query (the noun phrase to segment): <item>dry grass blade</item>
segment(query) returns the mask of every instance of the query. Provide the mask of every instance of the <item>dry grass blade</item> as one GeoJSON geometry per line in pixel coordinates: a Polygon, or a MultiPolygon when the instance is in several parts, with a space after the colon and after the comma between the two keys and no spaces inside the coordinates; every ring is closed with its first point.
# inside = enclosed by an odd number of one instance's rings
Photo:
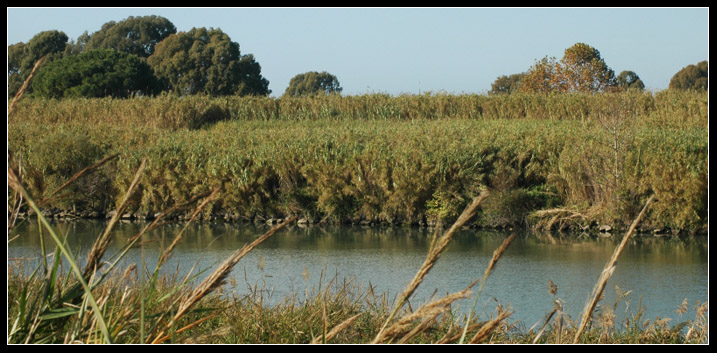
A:
{"type": "Polygon", "coordinates": [[[379,332],[373,342],[377,343],[383,340],[384,336],[384,332],[389,324],[408,298],[412,295],[428,273],[433,267],[438,259],[449,243],[455,233],[469,220],[474,216],[477,209],[481,202],[489,195],[489,191],[483,190],[466,208],[448,231],[435,241],[426,259],[417,273],[401,294],[396,305],[379,332]]]}
{"type": "MultiPolygon", "coordinates": [[[[194,322],[179,329],[174,334],[178,334],[188,330],[200,324],[201,323],[217,316],[221,313],[220,312],[216,312],[216,313],[200,319],[194,322]]],[[[165,336],[157,339],[154,343],[162,343],[170,339],[172,335],[167,335],[165,336]]]]}
{"type": "MultiPolygon", "coordinates": [[[[436,344],[447,344],[456,342],[460,340],[463,335],[462,330],[464,329],[459,326],[456,326],[447,332],[441,339],[436,342],[436,344]]],[[[467,331],[472,331],[477,330],[487,323],[487,321],[483,321],[481,322],[477,322],[473,323],[468,326],[467,331]]]]}
{"type": "Polygon", "coordinates": [[[532,216],[538,220],[534,226],[535,229],[552,230],[554,225],[558,222],[559,226],[558,229],[562,229],[564,223],[573,222],[579,225],[579,220],[583,221],[589,219],[588,216],[575,210],[567,208],[552,208],[554,209],[541,210],[533,212],[532,216]]]}
{"type": "Polygon", "coordinates": [[[557,300],[553,309],[546,317],[543,324],[538,332],[532,342],[534,344],[536,344],[545,331],[546,328],[555,314],[560,310],[561,310],[561,306],[559,302],[557,300]]]}
{"type": "Polygon", "coordinates": [[[624,249],[629,239],[644,215],[650,204],[654,198],[653,194],[648,200],[643,208],[626,233],[621,242],[615,250],[611,258],[606,265],[600,276],[595,288],[594,289],[591,298],[584,309],[581,321],[574,338],[573,343],[576,344],[590,319],[595,308],[602,295],[604,289],[607,282],[616,268],[618,258],[624,249]]]}
{"type": "MultiPolygon", "coordinates": [[[[16,191],[13,196],[8,196],[8,211],[9,215],[8,222],[8,235],[12,229],[13,229],[18,217],[19,212],[23,202],[23,197],[22,193],[16,191]],[[10,200],[10,199],[12,199],[12,206],[10,200]]],[[[22,158],[15,159],[10,151],[8,151],[8,177],[10,177],[10,171],[12,170],[13,177],[16,179],[15,183],[19,183],[23,170],[22,165],[22,158]]],[[[13,238],[8,240],[8,244],[13,238]]],[[[14,187],[13,190],[17,190],[14,187]]]]}
{"type": "Polygon", "coordinates": [[[449,312],[453,303],[458,300],[467,298],[471,295],[470,286],[462,291],[446,295],[442,298],[432,301],[422,306],[413,313],[402,318],[395,324],[386,330],[386,337],[398,335],[410,327],[411,323],[415,320],[421,319],[421,322],[402,337],[398,342],[400,344],[406,343],[411,339],[428,328],[432,322],[436,320],[439,315],[449,312]]]}
{"type": "Polygon", "coordinates": [[[463,343],[468,330],[471,319],[476,306],[480,295],[486,282],[488,277],[494,269],[498,261],[503,255],[516,236],[513,234],[505,239],[501,245],[494,251],[491,259],[484,273],[483,277],[473,282],[469,286],[469,288],[473,287],[480,281],[480,286],[476,295],[473,306],[469,312],[466,321],[466,325],[462,336],[459,343],[463,343]]]}
{"type": "Polygon", "coordinates": [[[336,335],[347,327],[351,325],[358,317],[363,314],[358,314],[351,317],[337,325],[329,331],[326,335],[325,340],[323,335],[318,337],[314,338],[311,343],[313,344],[317,344],[321,342],[328,342],[332,338],[336,336],[336,335]]]}
{"type": "Polygon", "coordinates": [[[513,312],[509,310],[505,311],[500,311],[497,316],[493,319],[484,324],[481,328],[473,337],[470,341],[471,344],[475,344],[481,342],[491,334],[499,324],[509,317],[513,312]]]}
{"type": "Polygon", "coordinates": [[[161,257],[157,265],[157,268],[161,267],[163,263],[167,260],[172,251],[182,238],[183,234],[186,230],[188,225],[195,220],[196,216],[204,209],[207,204],[215,198],[222,188],[221,185],[213,190],[211,194],[197,207],[191,216],[190,219],[165,251],[161,257]]]}
{"type": "Polygon", "coordinates": [[[144,234],[149,231],[153,230],[157,228],[164,223],[160,223],[161,220],[168,215],[180,209],[182,209],[192,204],[198,200],[211,194],[214,191],[208,191],[201,194],[195,196],[184,202],[174,205],[160,213],[154,220],[154,221],[146,226],[137,234],[128,240],[127,243],[132,243],[138,239],[144,234]]]}
{"type": "Polygon", "coordinates": [[[492,257],[485,271],[484,276],[484,281],[490,274],[494,269],[498,261],[502,256],[505,252],[516,236],[517,235],[513,234],[506,238],[503,242],[493,253],[492,257]]]}
{"type": "Polygon", "coordinates": [[[39,59],[35,64],[32,70],[24,82],[22,86],[18,91],[11,102],[8,108],[8,116],[10,116],[13,112],[17,103],[21,98],[24,94],[37,71],[44,62],[46,60],[46,56],[39,59]]]}
{"type": "MultiPolygon", "coordinates": [[[[248,253],[261,243],[292,222],[296,220],[299,216],[294,216],[275,226],[251,243],[243,247],[235,252],[228,258],[197,286],[197,288],[184,298],[181,302],[177,311],[166,327],[170,327],[176,322],[196,303],[221,285],[226,277],[237,263],[248,253]]],[[[153,343],[157,343],[157,340],[163,337],[164,332],[161,332],[153,343]]]]}
{"type": "Polygon", "coordinates": [[[111,239],[110,234],[114,226],[117,222],[127,206],[127,202],[138,186],[140,178],[146,166],[146,159],[142,161],[136,173],[132,182],[115,214],[111,219],[101,236],[97,238],[88,256],[88,261],[83,272],[86,277],[95,270],[99,264],[101,259],[106,251],[111,239]]]}

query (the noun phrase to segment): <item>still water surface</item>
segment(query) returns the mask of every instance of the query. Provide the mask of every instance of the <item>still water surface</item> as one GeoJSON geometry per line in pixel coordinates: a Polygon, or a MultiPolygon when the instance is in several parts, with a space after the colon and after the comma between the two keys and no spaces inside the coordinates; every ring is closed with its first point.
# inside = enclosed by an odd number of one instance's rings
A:
{"type": "MultiPolygon", "coordinates": [[[[241,296],[251,293],[250,287],[264,289],[264,303],[279,303],[293,294],[300,299],[334,278],[342,282],[347,279],[364,290],[371,286],[376,294],[386,294],[391,301],[412,278],[425,259],[432,234],[430,230],[398,228],[325,227],[290,227],[279,232],[256,248],[237,264],[232,274],[230,290],[241,296]]],[[[596,238],[528,232],[520,232],[487,281],[478,301],[479,310],[485,315],[493,314],[497,303],[514,309],[513,319],[529,327],[543,319],[553,308],[554,298],[564,301],[564,310],[576,321],[602,270],[623,235],[616,235],[611,238],[596,238]],[[559,287],[556,297],[548,293],[550,280],[559,287]]],[[[694,318],[694,305],[708,300],[708,242],[706,238],[671,239],[642,236],[633,239],[622,254],[615,273],[608,283],[602,305],[613,306],[617,297],[615,286],[631,293],[616,307],[617,318],[632,317],[641,302],[645,311],[643,319],[672,318],[673,324],[694,318]],[[689,302],[689,311],[681,315],[675,311],[685,298],[689,302]]],[[[467,230],[458,233],[411,300],[414,308],[435,294],[441,295],[462,290],[471,282],[481,277],[494,251],[510,233],[504,232],[467,230]]],[[[222,223],[192,224],[165,267],[166,271],[185,273],[193,268],[208,273],[232,253],[268,230],[269,226],[235,225],[222,223]]],[[[132,249],[124,261],[123,266],[134,263],[154,269],[154,260],[182,228],[178,225],[170,225],[145,236],[143,248],[132,249]]],[[[8,260],[15,262],[22,258],[27,265],[41,253],[36,222],[27,222],[12,231],[20,236],[8,244],[8,260]]],[[[68,235],[68,243],[72,251],[84,255],[106,224],[96,221],[75,221],[68,223],[55,223],[55,227],[68,235]]],[[[141,229],[143,223],[122,223],[117,226],[108,256],[115,254],[126,241],[141,229]]],[[[473,305],[473,298],[460,303],[463,308],[473,305]]]]}

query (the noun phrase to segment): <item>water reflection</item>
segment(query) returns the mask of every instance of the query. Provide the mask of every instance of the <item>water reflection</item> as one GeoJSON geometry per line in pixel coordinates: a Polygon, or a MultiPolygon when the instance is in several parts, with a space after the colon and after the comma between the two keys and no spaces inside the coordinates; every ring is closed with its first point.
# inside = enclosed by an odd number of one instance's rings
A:
{"type": "MultiPolygon", "coordinates": [[[[410,228],[314,227],[289,227],[261,244],[237,265],[229,281],[238,296],[253,292],[248,288],[265,288],[270,302],[277,303],[292,295],[304,295],[332,278],[351,279],[363,288],[373,287],[376,292],[385,293],[392,299],[414,275],[425,258],[433,234],[430,230],[410,228]]],[[[519,233],[489,279],[479,301],[489,314],[497,303],[512,306],[515,311],[513,319],[522,321],[529,327],[552,309],[554,297],[548,292],[550,280],[559,287],[557,297],[565,301],[567,312],[575,318],[582,309],[604,265],[611,255],[621,237],[599,238],[526,232],[519,233]]],[[[622,255],[615,274],[608,284],[602,305],[612,305],[616,298],[615,286],[633,292],[617,310],[636,310],[639,299],[646,307],[645,318],[672,317],[677,321],[692,319],[694,310],[678,318],[675,309],[686,297],[692,305],[708,300],[708,240],[701,238],[681,239],[638,237],[633,239],[622,255]]],[[[459,233],[420,287],[412,302],[422,302],[435,293],[440,295],[461,290],[482,274],[494,251],[509,234],[504,232],[464,230],[459,233]]],[[[164,268],[168,273],[188,271],[193,268],[210,271],[230,254],[266,231],[268,226],[239,226],[224,223],[192,224],[164,268]]],[[[181,229],[182,225],[168,225],[144,236],[142,249],[132,249],[122,264],[143,263],[152,270],[161,251],[166,248],[181,229]]],[[[104,222],[76,221],[69,223],[55,223],[56,228],[68,236],[68,243],[73,252],[84,255],[104,228],[104,222]]],[[[8,244],[8,260],[23,258],[28,266],[40,255],[40,240],[36,223],[26,222],[14,231],[19,237],[8,244]]],[[[123,223],[117,226],[109,254],[117,253],[127,241],[141,230],[143,223],[123,223]]]]}

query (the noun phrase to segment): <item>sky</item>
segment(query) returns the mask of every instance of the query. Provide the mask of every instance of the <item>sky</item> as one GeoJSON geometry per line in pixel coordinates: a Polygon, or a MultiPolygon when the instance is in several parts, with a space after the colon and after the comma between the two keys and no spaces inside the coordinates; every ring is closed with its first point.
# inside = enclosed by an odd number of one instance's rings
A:
{"type": "Polygon", "coordinates": [[[709,59],[709,8],[7,8],[7,45],[27,42],[37,33],[49,30],[63,31],[72,41],[86,31],[90,34],[99,30],[105,22],[123,20],[130,16],[157,15],[169,19],[181,33],[196,27],[219,28],[239,44],[242,54],[253,54],[262,69],[262,75],[269,80],[273,96],[282,96],[293,76],[310,71],[329,72],[337,77],[345,95],[359,95],[369,93],[416,94],[429,92],[455,94],[486,94],[497,77],[527,71],[536,61],[545,57],[562,58],[564,50],[579,42],[585,43],[599,50],[603,59],[616,75],[625,70],[636,72],[650,91],[666,90],[672,76],[685,66],[709,59]]]}

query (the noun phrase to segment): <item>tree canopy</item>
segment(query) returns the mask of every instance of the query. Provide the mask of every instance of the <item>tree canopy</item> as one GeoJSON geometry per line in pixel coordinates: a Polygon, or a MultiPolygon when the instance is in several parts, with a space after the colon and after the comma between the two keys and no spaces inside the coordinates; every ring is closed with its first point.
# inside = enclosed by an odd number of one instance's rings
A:
{"type": "Polygon", "coordinates": [[[696,90],[708,90],[709,81],[708,80],[708,61],[702,61],[695,65],[688,65],[676,73],[671,79],[669,86],[670,89],[676,89],[687,90],[691,89],[696,90]]]}
{"type": "Polygon", "coordinates": [[[11,97],[15,95],[22,85],[37,61],[41,58],[47,56],[46,63],[61,57],[66,48],[68,40],[67,35],[63,32],[53,30],[51,31],[44,31],[37,34],[26,44],[22,42],[8,46],[8,96],[11,97]]]}
{"type": "Polygon", "coordinates": [[[623,71],[616,77],[617,86],[622,90],[644,90],[645,86],[643,82],[635,72],[631,71],[623,71]]]}
{"type": "Polygon", "coordinates": [[[156,46],[153,55],[149,57],[147,61],[154,70],[156,76],[160,79],[167,89],[181,95],[204,94],[215,96],[224,95],[267,95],[271,92],[268,88],[269,81],[261,76],[259,64],[254,60],[253,56],[241,56],[239,44],[231,41],[230,37],[219,29],[194,28],[188,32],[182,32],[170,35],[156,46]]]}
{"type": "Polygon", "coordinates": [[[578,43],[565,50],[563,58],[559,61],[554,58],[544,58],[538,61],[530,68],[521,82],[521,91],[538,92],[602,92],[614,90],[617,86],[617,81],[613,70],[609,68],[601,56],[598,50],[584,43],[578,43]]]}
{"type": "Polygon", "coordinates": [[[297,75],[292,78],[288,87],[285,92],[285,95],[290,96],[302,96],[322,94],[340,94],[342,89],[338,80],[337,77],[325,71],[320,73],[313,71],[297,75]]]}
{"type": "Polygon", "coordinates": [[[608,91],[616,87],[617,84],[614,71],[609,67],[602,58],[598,50],[584,43],[578,43],[567,49],[561,61],[561,67],[563,78],[567,86],[568,91],[581,92],[601,92],[608,91]]]}
{"type": "Polygon", "coordinates": [[[561,77],[561,71],[559,63],[552,56],[551,58],[545,57],[543,59],[539,60],[526,72],[524,77],[521,80],[521,84],[518,88],[519,91],[524,92],[553,92],[551,91],[563,92],[567,90],[565,85],[561,77]]]}
{"type": "Polygon", "coordinates": [[[85,50],[100,49],[112,49],[136,55],[142,58],[146,58],[152,55],[157,44],[170,35],[177,32],[176,27],[168,19],[157,16],[153,16],[133,17],[131,16],[126,19],[119,22],[111,21],[103,25],[101,29],[90,36],[84,48],[85,50]]]}
{"type": "Polygon", "coordinates": [[[35,95],[52,98],[75,97],[102,97],[109,96],[123,98],[135,94],[152,94],[158,92],[159,88],[158,82],[148,64],[135,55],[108,49],[102,50],[90,50],[75,56],[66,57],[47,64],[39,71],[33,83],[35,95]]]}
{"type": "Polygon", "coordinates": [[[517,91],[523,77],[525,77],[526,73],[519,73],[506,76],[504,75],[499,77],[492,83],[491,88],[490,94],[510,94],[517,91]]]}

